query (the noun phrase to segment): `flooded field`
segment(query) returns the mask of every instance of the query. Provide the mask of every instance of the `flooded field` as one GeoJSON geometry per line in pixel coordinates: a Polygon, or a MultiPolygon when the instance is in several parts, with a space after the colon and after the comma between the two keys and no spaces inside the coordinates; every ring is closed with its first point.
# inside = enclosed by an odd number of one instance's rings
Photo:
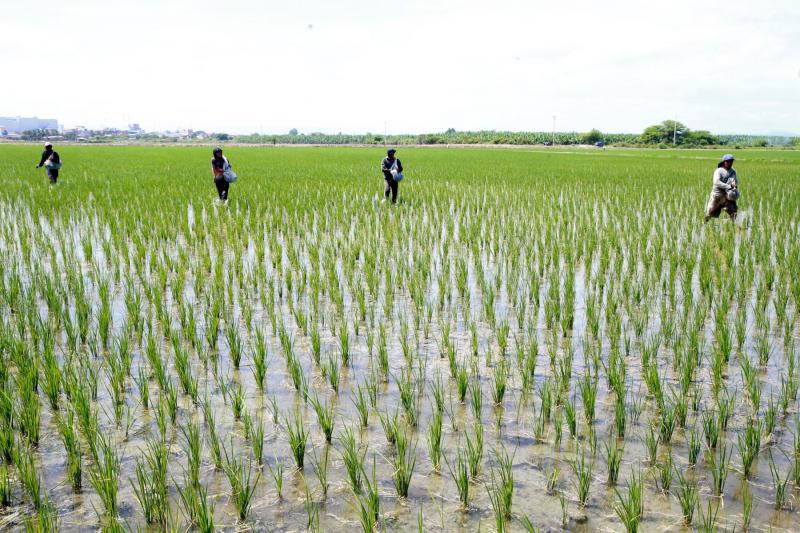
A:
{"type": "Polygon", "coordinates": [[[781,151],[736,152],[742,192],[739,221],[701,219],[719,154],[709,152],[623,151],[560,153],[518,150],[400,149],[407,173],[397,206],[384,203],[379,148],[225,149],[239,178],[226,205],[217,203],[209,168],[210,148],[66,147],[59,149],[64,165],[57,187],[33,171],[38,146],[0,146],[0,506],[0,527],[5,530],[260,531],[797,531],[800,470],[797,355],[800,284],[800,153],[781,151]]]}

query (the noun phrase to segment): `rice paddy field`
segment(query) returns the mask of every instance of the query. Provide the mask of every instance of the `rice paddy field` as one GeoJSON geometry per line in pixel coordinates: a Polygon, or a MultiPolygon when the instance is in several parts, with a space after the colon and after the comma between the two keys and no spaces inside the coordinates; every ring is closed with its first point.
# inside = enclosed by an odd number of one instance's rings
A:
{"type": "Polygon", "coordinates": [[[56,146],[65,165],[54,188],[35,167],[41,148],[6,144],[0,152],[0,529],[15,531],[306,531],[797,531],[800,527],[800,427],[798,423],[798,312],[800,297],[800,151],[735,151],[742,195],[739,221],[702,219],[719,153],[696,151],[572,151],[402,148],[397,154],[407,169],[397,206],[382,202],[381,148],[226,148],[238,177],[226,205],[218,204],[210,170],[211,148],[56,146]]]}

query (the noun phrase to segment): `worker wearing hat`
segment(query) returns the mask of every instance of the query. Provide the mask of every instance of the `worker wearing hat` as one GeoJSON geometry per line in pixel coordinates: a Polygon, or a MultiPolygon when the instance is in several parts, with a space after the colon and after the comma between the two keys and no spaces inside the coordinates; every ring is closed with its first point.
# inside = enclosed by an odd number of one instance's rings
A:
{"type": "Polygon", "coordinates": [[[382,161],[381,166],[381,170],[384,176],[385,182],[385,188],[384,193],[385,199],[388,199],[391,192],[391,200],[393,204],[397,202],[398,188],[399,182],[402,178],[403,167],[399,159],[395,157],[396,150],[393,148],[387,149],[387,156],[382,161]]]}
{"type": "Polygon", "coordinates": [[[712,178],[712,188],[709,200],[707,206],[704,220],[707,222],[710,218],[718,218],[723,210],[730,216],[731,220],[735,222],[738,208],[737,201],[739,197],[738,182],[736,171],[733,167],[734,160],[734,156],[730,154],[725,154],[718,164],[712,178]]]}
{"type": "Polygon", "coordinates": [[[46,172],[46,174],[51,184],[56,184],[58,178],[59,170],[61,167],[60,155],[55,151],[53,149],[52,143],[46,142],[44,146],[45,149],[42,153],[40,161],[36,168],[40,168],[44,165],[46,172]]]}

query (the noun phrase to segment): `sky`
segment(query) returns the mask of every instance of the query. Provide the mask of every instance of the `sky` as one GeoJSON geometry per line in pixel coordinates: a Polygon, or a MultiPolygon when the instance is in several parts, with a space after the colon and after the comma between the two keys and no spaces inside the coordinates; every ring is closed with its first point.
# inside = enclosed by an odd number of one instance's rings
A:
{"type": "Polygon", "coordinates": [[[649,125],[676,118],[692,129],[705,129],[717,133],[800,133],[800,13],[795,0],[646,2],[642,1],[435,0],[227,1],[0,0],[0,116],[34,116],[58,119],[63,126],[121,127],[134,122],[149,130],[189,128],[211,132],[247,133],[326,132],[397,134],[465,130],[551,131],[570,131],[639,132],[649,125]]]}

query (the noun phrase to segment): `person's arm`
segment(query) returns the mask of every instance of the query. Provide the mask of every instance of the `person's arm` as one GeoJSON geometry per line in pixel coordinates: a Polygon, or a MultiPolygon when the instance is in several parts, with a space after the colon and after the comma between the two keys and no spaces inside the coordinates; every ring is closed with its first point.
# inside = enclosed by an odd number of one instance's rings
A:
{"type": "Polygon", "coordinates": [[[390,170],[388,166],[387,167],[388,162],[388,158],[384,158],[381,163],[381,168],[382,172],[387,172],[390,170]]]}
{"type": "Polygon", "coordinates": [[[727,177],[727,173],[724,169],[720,167],[714,172],[713,179],[713,184],[716,189],[720,190],[724,190],[728,188],[727,177]]]}
{"type": "Polygon", "coordinates": [[[39,164],[38,163],[37,168],[39,168],[43,166],[48,157],[48,155],[46,151],[44,151],[41,156],[41,158],[39,164]]]}
{"type": "Polygon", "coordinates": [[[397,161],[397,171],[401,173],[403,172],[403,168],[400,160],[398,158],[397,161]]]}

